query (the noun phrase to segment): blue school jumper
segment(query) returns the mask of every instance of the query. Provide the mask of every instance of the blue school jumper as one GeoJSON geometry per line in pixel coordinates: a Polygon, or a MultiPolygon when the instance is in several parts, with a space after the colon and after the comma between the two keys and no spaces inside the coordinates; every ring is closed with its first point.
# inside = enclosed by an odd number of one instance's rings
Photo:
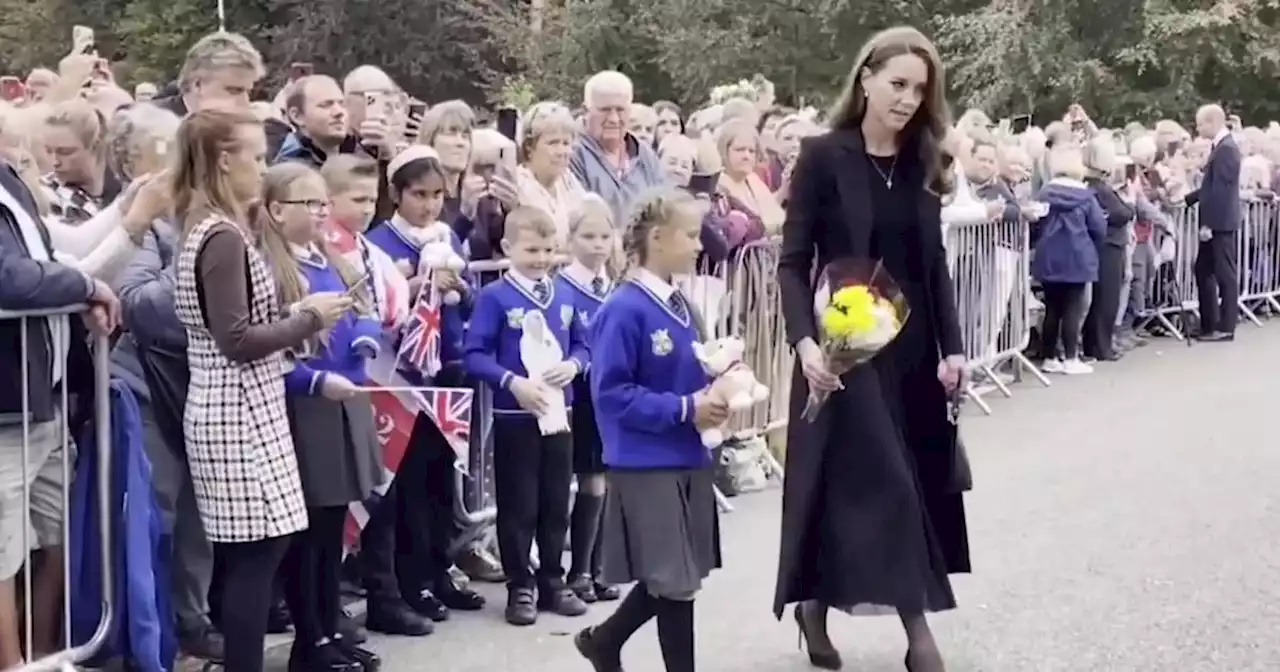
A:
{"type": "MultiPolygon", "coordinates": [[[[377,355],[380,349],[382,328],[379,320],[372,315],[364,316],[349,311],[328,332],[328,339],[318,350],[304,359],[296,361],[293,368],[285,376],[286,394],[302,396],[319,396],[325,375],[330,373],[339,374],[356,384],[362,384],[367,381],[366,360],[377,355]]],[[[346,292],[347,288],[339,272],[317,252],[299,259],[299,265],[308,293],[331,292],[346,292]]]]}
{"type": "MultiPolygon", "coordinates": [[[[381,341],[382,323],[375,315],[360,315],[348,310],[324,335],[325,339],[311,352],[294,360],[292,369],[285,374],[286,402],[297,462],[307,506],[311,508],[334,508],[365,499],[384,479],[384,468],[370,398],[362,395],[342,401],[327,399],[321,395],[326,376],[340,375],[358,386],[367,382],[366,361],[377,355],[381,341]]],[[[320,254],[313,249],[297,254],[304,285],[309,293],[346,291],[345,282],[337,270],[320,254]]]]}
{"type": "MultiPolygon", "coordinates": [[[[590,389],[590,363],[588,362],[584,371],[574,379],[572,385],[575,402],[571,417],[575,457],[575,472],[582,474],[602,472],[602,444],[596,422],[590,389]]],[[[606,281],[598,287],[587,286],[563,270],[556,277],[556,291],[568,297],[575,309],[578,322],[583,326],[587,339],[587,348],[591,348],[590,330],[593,318],[603,304],[613,283],[606,281]]]]}
{"type": "Polygon", "coordinates": [[[711,459],[694,424],[693,394],[705,388],[709,381],[693,351],[693,343],[700,341],[696,327],[686,315],[683,319],[653,291],[636,280],[629,280],[618,286],[592,320],[591,386],[597,421],[604,447],[604,464],[613,469],[671,469],[708,467],[711,459]]]}
{"type": "MultiPolygon", "coordinates": [[[[470,312],[474,283],[469,271],[464,270],[460,276],[466,287],[458,305],[441,305],[441,333],[440,354],[442,366],[456,365],[461,362],[463,341],[470,312]]],[[[368,241],[376,245],[395,262],[405,261],[417,270],[422,248],[399,231],[390,220],[384,220],[371,227],[365,235],[368,241]]],[[[455,233],[451,232],[451,245],[456,253],[465,260],[467,256],[461,242],[455,233]]],[[[409,299],[411,308],[418,297],[412,295],[409,299]]]]}
{"type": "MultiPolygon", "coordinates": [[[[576,361],[580,372],[585,370],[589,357],[584,330],[577,316],[577,310],[570,295],[557,287],[558,283],[551,278],[544,278],[549,290],[545,300],[541,301],[509,274],[505,274],[501,279],[486,286],[478,292],[473,308],[471,321],[464,342],[464,360],[467,371],[493,388],[495,418],[507,415],[530,415],[517,402],[508,387],[514,378],[529,376],[520,356],[521,320],[528,311],[541,310],[549,327],[554,333],[567,360],[576,361]]],[[[573,406],[573,390],[571,385],[564,389],[566,406],[573,406]]]]}

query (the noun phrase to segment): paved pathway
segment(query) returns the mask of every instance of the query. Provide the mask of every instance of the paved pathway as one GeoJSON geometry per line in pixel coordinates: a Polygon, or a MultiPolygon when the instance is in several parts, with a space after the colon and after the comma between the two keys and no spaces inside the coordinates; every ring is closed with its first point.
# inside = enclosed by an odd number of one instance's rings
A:
{"type": "MultiPolygon", "coordinates": [[[[1051,389],[1023,383],[1012,399],[992,399],[996,415],[982,418],[975,410],[963,421],[978,486],[967,501],[976,575],[955,579],[961,608],[933,620],[952,671],[1013,672],[1234,672],[1280,670],[1280,451],[1272,424],[1280,413],[1280,325],[1260,329],[1245,326],[1237,343],[1186,346],[1162,340],[1091,376],[1055,380],[1051,389]]],[[[777,624],[769,613],[777,551],[779,496],[776,490],[735,499],[738,510],[723,519],[726,568],[713,575],[697,606],[700,669],[709,672],[768,672],[808,669],[788,620],[777,624]]],[[[457,617],[425,639],[375,638],[371,645],[384,656],[386,672],[538,672],[588,670],[575,655],[568,633],[603,616],[603,607],[581,619],[545,617],[534,627],[519,629],[501,623],[501,594],[493,589],[488,611],[457,617]]],[[[832,617],[832,630],[850,671],[899,672],[905,643],[896,619],[832,617]]],[[[624,662],[635,672],[663,670],[652,624],[627,647],[624,662]]]]}

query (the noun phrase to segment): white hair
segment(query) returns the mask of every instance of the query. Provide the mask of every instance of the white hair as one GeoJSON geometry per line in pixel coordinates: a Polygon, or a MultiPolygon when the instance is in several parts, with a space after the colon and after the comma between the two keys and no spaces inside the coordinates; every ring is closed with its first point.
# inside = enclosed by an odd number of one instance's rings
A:
{"type": "Polygon", "coordinates": [[[1084,163],[1087,170],[1095,175],[1104,177],[1109,176],[1118,164],[1118,158],[1116,144],[1110,136],[1101,134],[1092,138],[1085,147],[1084,154],[1084,163]]]}
{"type": "Polygon", "coordinates": [[[393,90],[397,88],[394,82],[386,72],[377,66],[367,64],[356,67],[345,76],[342,85],[344,94],[364,93],[370,91],[393,90]]]}
{"type": "Polygon", "coordinates": [[[1153,159],[1157,152],[1157,146],[1155,138],[1151,135],[1147,134],[1142,134],[1132,139],[1129,144],[1129,155],[1139,162],[1147,162],[1153,159]]]}
{"type": "Polygon", "coordinates": [[[109,159],[113,167],[123,177],[131,178],[136,176],[131,174],[131,162],[140,152],[149,151],[161,155],[167,154],[175,141],[181,120],[169,110],[147,103],[135,105],[120,111],[109,120],[106,131],[106,143],[109,150],[109,159]]]}
{"type": "Polygon", "coordinates": [[[597,96],[604,94],[615,94],[625,96],[628,104],[634,100],[634,90],[632,82],[629,77],[617,71],[607,70],[596,73],[585,82],[583,98],[585,107],[592,107],[597,96]]]}

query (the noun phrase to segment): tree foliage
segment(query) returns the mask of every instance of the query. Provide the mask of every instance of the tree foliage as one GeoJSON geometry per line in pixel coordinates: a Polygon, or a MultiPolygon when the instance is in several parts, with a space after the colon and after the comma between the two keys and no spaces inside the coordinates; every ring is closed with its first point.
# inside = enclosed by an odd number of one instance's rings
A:
{"type": "MultiPolygon", "coordinates": [[[[834,97],[860,44],[877,29],[905,22],[933,34],[946,61],[952,100],[960,107],[979,106],[996,117],[1030,112],[1043,122],[1077,100],[1102,122],[1186,116],[1203,101],[1219,101],[1256,123],[1280,117],[1280,97],[1269,94],[1280,69],[1280,0],[889,0],[873,3],[842,0],[227,0],[228,28],[246,34],[259,45],[276,73],[296,61],[314,62],[318,71],[338,75],[363,62],[381,65],[407,89],[431,101],[461,97],[474,103],[523,101],[533,96],[578,102],[585,78],[608,67],[631,75],[642,100],[671,99],[691,108],[705,103],[711,88],[761,73],[773,81],[781,101],[822,105],[834,97]]],[[[64,56],[72,24],[90,25],[97,31],[99,49],[134,79],[164,80],[175,75],[189,44],[217,26],[211,0],[0,0],[0,69],[19,73],[38,65],[53,67],[64,56]]]]}

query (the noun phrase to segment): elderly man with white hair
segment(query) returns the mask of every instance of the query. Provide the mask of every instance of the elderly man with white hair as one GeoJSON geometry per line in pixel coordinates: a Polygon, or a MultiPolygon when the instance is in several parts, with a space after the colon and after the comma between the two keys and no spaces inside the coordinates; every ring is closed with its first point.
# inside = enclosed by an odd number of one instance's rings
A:
{"type": "Polygon", "coordinates": [[[615,224],[622,228],[629,219],[632,203],[639,194],[650,188],[665,184],[665,177],[656,153],[628,132],[630,111],[633,100],[633,85],[629,78],[617,71],[603,71],[591,77],[584,86],[584,104],[586,108],[585,132],[575,144],[570,165],[572,171],[587,190],[601,196],[613,209],[615,224]]]}

